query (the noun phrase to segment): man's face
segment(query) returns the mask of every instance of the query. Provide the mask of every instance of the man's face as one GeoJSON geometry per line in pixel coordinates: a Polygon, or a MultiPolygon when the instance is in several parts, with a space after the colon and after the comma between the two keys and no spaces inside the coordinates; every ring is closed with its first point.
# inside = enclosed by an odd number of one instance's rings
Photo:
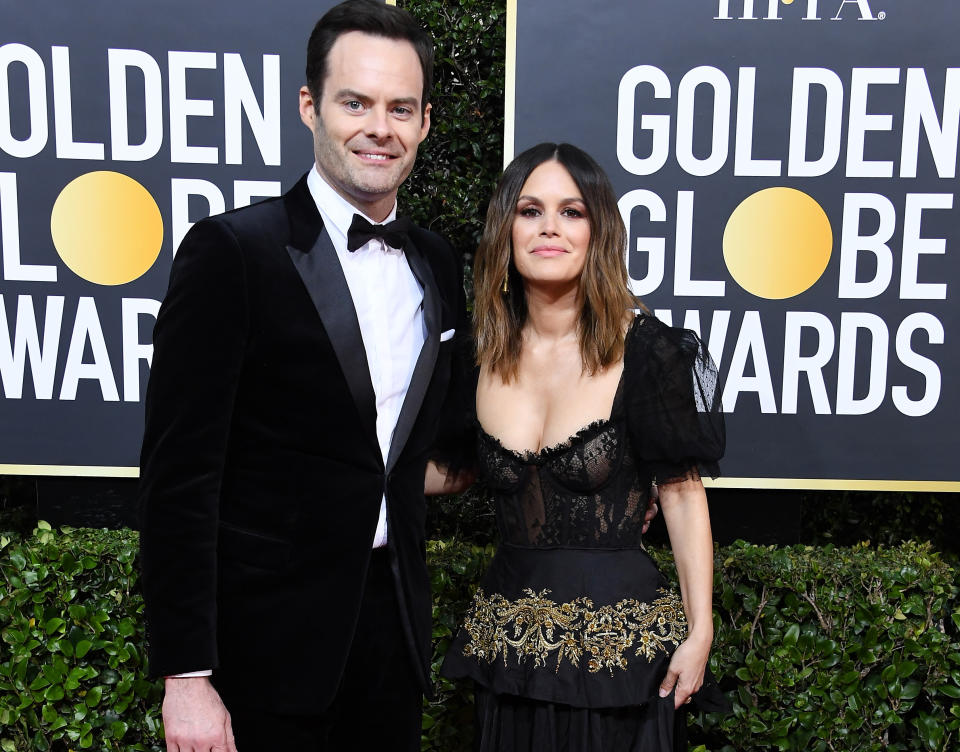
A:
{"type": "Polygon", "coordinates": [[[394,206],[398,187],[412,170],[419,144],[429,132],[430,106],[421,112],[423,78],[418,56],[411,43],[355,32],[340,35],[330,50],[318,109],[306,86],[300,89],[300,117],[313,133],[316,164],[320,173],[340,195],[374,220],[383,220],[394,206]]]}

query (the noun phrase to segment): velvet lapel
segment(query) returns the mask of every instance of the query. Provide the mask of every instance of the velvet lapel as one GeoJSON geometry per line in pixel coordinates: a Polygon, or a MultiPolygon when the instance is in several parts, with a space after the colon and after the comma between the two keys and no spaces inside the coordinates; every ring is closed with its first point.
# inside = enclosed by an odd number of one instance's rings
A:
{"type": "Polygon", "coordinates": [[[415,423],[433,374],[439,348],[440,322],[440,299],[432,269],[423,254],[414,247],[411,239],[405,251],[410,268],[423,290],[423,313],[426,336],[411,378],[392,438],[386,466],[387,473],[391,470],[401,453],[409,437],[415,423]]]}
{"type": "Polygon", "coordinates": [[[334,350],[356,406],[365,433],[380,457],[380,449],[376,434],[376,400],[356,312],[343,271],[326,229],[322,229],[310,248],[304,251],[291,245],[287,245],[287,250],[315,306],[334,350]]]}

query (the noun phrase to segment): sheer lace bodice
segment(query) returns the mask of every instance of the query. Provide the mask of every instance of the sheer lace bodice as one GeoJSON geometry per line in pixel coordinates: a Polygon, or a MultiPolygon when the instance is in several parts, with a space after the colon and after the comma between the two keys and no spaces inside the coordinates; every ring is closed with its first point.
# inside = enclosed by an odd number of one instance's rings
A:
{"type": "Polygon", "coordinates": [[[478,431],[478,456],[481,473],[496,496],[498,520],[502,541],[515,545],[543,547],[629,547],[641,545],[640,533],[649,492],[649,481],[642,483],[631,451],[623,407],[621,379],[610,418],[593,422],[562,443],[534,452],[518,452],[507,448],[480,427],[478,431]]]}

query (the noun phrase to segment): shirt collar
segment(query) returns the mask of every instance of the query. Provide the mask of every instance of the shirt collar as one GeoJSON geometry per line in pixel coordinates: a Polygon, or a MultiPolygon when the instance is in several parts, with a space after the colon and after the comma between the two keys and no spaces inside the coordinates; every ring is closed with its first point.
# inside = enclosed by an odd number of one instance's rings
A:
{"type": "MultiPolygon", "coordinates": [[[[359,214],[373,224],[379,224],[360,211],[335,191],[319,173],[315,163],[307,175],[307,185],[328,231],[332,235],[334,231],[344,244],[354,214],[359,214]]],[[[397,214],[397,207],[396,202],[389,215],[381,223],[385,223],[395,219],[397,214]]]]}

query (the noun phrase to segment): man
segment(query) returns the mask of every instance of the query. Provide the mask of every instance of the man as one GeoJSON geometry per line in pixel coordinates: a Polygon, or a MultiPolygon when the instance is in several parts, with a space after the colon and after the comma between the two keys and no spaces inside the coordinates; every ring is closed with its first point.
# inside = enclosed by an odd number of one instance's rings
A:
{"type": "Polygon", "coordinates": [[[153,370],[148,390],[141,484],[143,582],[153,675],[166,677],[163,713],[169,751],[184,752],[274,750],[419,749],[421,693],[427,688],[430,651],[430,592],[423,551],[425,466],[448,389],[453,334],[466,332],[462,280],[454,252],[439,236],[418,228],[393,225],[397,192],[429,130],[433,43],[405,11],[371,0],[350,0],[329,11],[316,25],[307,48],[307,85],[300,89],[300,117],[313,134],[315,166],[287,195],[196,223],[178,250],[155,331],[153,370]]]}

